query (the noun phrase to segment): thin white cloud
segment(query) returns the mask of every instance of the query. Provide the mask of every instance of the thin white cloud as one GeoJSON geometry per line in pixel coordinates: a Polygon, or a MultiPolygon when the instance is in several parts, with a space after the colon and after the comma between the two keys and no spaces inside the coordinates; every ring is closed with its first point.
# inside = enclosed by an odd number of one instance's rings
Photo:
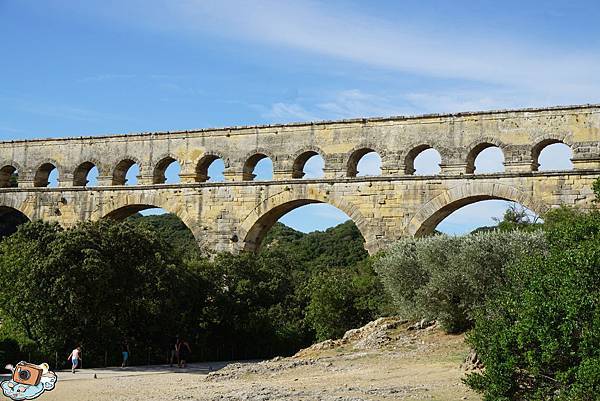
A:
{"type": "Polygon", "coordinates": [[[456,90],[449,92],[442,90],[431,90],[428,92],[411,92],[403,95],[404,99],[419,113],[436,113],[485,110],[504,108],[513,108],[520,107],[524,105],[534,105],[538,106],[543,105],[547,102],[547,99],[539,98],[532,98],[531,93],[524,93],[518,89],[509,90],[505,88],[488,87],[484,87],[476,90],[456,90]]]}
{"type": "MultiPolygon", "coordinates": [[[[201,0],[171,1],[165,0],[134,0],[119,2],[107,0],[107,5],[100,8],[79,7],[81,12],[111,18],[129,26],[141,26],[147,29],[195,35],[218,35],[242,41],[259,43],[313,53],[366,65],[425,76],[473,81],[499,85],[506,88],[520,88],[549,103],[578,103],[598,101],[600,96],[600,76],[596,73],[600,60],[600,52],[596,49],[584,48],[585,43],[566,45],[542,43],[526,37],[513,35],[507,32],[493,34],[465,26],[460,31],[436,29],[435,20],[414,20],[408,15],[394,15],[394,19],[378,18],[332,3],[310,0],[301,1],[279,0],[223,0],[216,2],[201,0]]],[[[484,96],[473,104],[488,103],[484,96]]],[[[64,6],[73,9],[73,2],[63,2],[64,6]]]]}
{"type": "Polygon", "coordinates": [[[87,76],[77,80],[77,82],[81,83],[96,82],[100,82],[116,80],[122,80],[133,79],[139,76],[135,74],[97,74],[99,75],[87,76]]]}
{"type": "Polygon", "coordinates": [[[302,121],[317,120],[321,119],[316,115],[304,109],[302,105],[291,103],[293,104],[279,102],[272,105],[268,110],[263,113],[263,117],[273,121],[282,122],[302,121]]]}
{"type": "Polygon", "coordinates": [[[460,36],[424,29],[406,18],[392,22],[314,1],[299,2],[266,0],[248,2],[240,0],[223,0],[219,2],[189,0],[184,2],[157,2],[169,10],[168,16],[177,16],[179,27],[192,31],[210,31],[242,39],[302,50],[379,67],[438,77],[470,80],[524,88],[566,100],[596,98],[600,92],[600,77],[595,72],[600,62],[600,54],[583,53],[573,48],[550,48],[515,37],[496,37],[464,29],[464,34],[460,36]]]}
{"type": "Polygon", "coordinates": [[[3,132],[5,132],[13,134],[21,134],[25,132],[25,131],[6,126],[0,126],[0,133],[3,132]]]}
{"type": "Polygon", "coordinates": [[[326,115],[329,118],[354,118],[358,116],[383,116],[397,114],[401,109],[395,104],[399,99],[392,99],[387,96],[367,93],[358,89],[352,89],[350,90],[345,90],[335,93],[333,97],[329,101],[317,104],[316,107],[322,115],[326,115]]]}
{"type": "Polygon", "coordinates": [[[67,104],[47,103],[25,101],[15,105],[16,108],[29,113],[43,116],[70,120],[86,122],[106,120],[108,119],[112,120],[117,119],[122,120],[123,118],[117,115],[105,113],[94,110],[72,106],[67,104]]]}

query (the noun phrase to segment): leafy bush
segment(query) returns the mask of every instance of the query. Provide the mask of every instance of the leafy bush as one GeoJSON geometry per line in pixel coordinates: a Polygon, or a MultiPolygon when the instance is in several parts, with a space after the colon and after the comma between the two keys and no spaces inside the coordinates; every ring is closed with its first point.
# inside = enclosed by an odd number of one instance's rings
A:
{"type": "Polygon", "coordinates": [[[476,350],[485,366],[485,371],[467,376],[466,383],[474,389],[484,394],[484,400],[596,400],[600,391],[600,282],[600,212],[587,214],[569,209],[560,209],[545,219],[548,224],[548,252],[544,255],[533,255],[517,261],[507,271],[507,282],[503,289],[490,298],[477,316],[474,328],[467,340],[476,350]]]}
{"type": "Polygon", "coordinates": [[[471,327],[474,319],[474,310],[484,302],[486,298],[504,283],[506,264],[525,255],[542,251],[546,245],[542,232],[509,231],[503,232],[496,231],[479,233],[461,237],[441,235],[423,238],[406,238],[399,241],[388,250],[375,264],[375,269],[380,275],[385,288],[392,298],[399,314],[407,318],[437,318],[446,332],[461,332],[471,327]]]}
{"type": "Polygon", "coordinates": [[[307,320],[316,333],[316,340],[321,341],[327,339],[341,337],[347,330],[359,327],[385,313],[389,304],[389,300],[382,288],[381,282],[371,267],[372,262],[368,260],[358,264],[352,268],[332,268],[313,275],[309,285],[310,301],[307,310],[307,320]]]}

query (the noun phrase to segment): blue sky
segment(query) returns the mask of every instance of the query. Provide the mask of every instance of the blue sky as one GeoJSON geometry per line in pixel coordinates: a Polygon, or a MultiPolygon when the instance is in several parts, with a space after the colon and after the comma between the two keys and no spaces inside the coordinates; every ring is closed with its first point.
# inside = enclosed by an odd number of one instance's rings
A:
{"type": "MultiPolygon", "coordinates": [[[[293,1],[111,0],[78,2],[62,0],[0,0],[0,36],[2,57],[0,61],[0,139],[116,133],[314,120],[600,102],[600,3],[593,1],[370,1],[293,1]]],[[[491,222],[490,217],[501,215],[506,205],[489,201],[460,210],[439,226],[449,232],[460,232],[491,222]]],[[[314,205],[289,213],[283,221],[302,230],[322,229],[345,220],[345,215],[324,205],[314,205]]],[[[481,164],[501,167],[501,155],[488,154],[481,164]]],[[[559,168],[554,161],[568,156],[567,150],[555,149],[548,168],[559,168]]],[[[376,173],[376,159],[370,159],[358,170],[376,173]]],[[[435,154],[424,159],[423,164],[435,169],[435,154]]],[[[308,167],[318,174],[318,160],[308,167]]]]}

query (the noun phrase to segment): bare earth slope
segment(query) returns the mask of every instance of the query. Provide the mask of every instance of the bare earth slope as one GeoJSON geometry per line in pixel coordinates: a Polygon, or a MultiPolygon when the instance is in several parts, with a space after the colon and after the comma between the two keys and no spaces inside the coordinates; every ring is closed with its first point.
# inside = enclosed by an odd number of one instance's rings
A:
{"type": "Polygon", "coordinates": [[[343,340],[327,341],[301,351],[293,357],[260,362],[232,363],[217,371],[206,374],[199,370],[186,373],[145,373],[118,376],[100,373],[97,378],[71,380],[70,373],[62,373],[64,379],[53,392],[42,395],[41,400],[222,400],[226,401],[241,400],[301,400],[312,401],[409,400],[480,400],[479,396],[464,386],[459,379],[465,374],[459,366],[469,351],[462,336],[445,335],[435,325],[421,329],[410,329],[408,324],[393,318],[379,319],[360,329],[348,332],[343,340]]]}

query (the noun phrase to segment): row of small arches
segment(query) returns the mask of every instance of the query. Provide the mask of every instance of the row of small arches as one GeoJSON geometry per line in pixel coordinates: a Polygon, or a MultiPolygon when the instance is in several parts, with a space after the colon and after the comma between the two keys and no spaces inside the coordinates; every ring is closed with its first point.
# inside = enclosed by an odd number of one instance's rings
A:
{"type": "MultiPolygon", "coordinates": [[[[502,150],[494,144],[482,143],[471,150],[467,157],[465,174],[504,172],[504,156],[502,150]]],[[[533,152],[532,170],[565,170],[572,169],[570,147],[561,142],[554,141],[533,152]]],[[[441,157],[438,151],[427,145],[420,145],[409,152],[405,160],[404,173],[408,175],[434,175],[440,172],[441,157]]],[[[366,176],[376,176],[381,174],[381,157],[372,149],[364,148],[356,151],[349,158],[347,168],[347,177],[366,176]]],[[[325,161],[316,151],[307,151],[297,157],[292,167],[291,178],[322,178],[325,161]]],[[[262,153],[255,153],[244,163],[241,179],[248,181],[255,180],[273,180],[273,164],[270,158],[262,153]]],[[[225,162],[216,155],[206,155],[197,164],[195,174],[195,182],[215,182],[224,181],[225,162]]],[[[170,156],[162,159],[155,166],[152,178],[152,184],[178,183],[181,167],[177,160],[170,156]]],[[[112,185],[136,185],[141,166],[133,160],[125,159],[116,164],[112,176],[112,185]]],[[[96,186],[99,174],[96,165],[89,160],[78,166],[73,173],[73,186],[96,186]]],[[[58,186],[58,169],[54,164],[47,162],[38,167],[32,183],[35,187],[58,186]]],[[[0,187],[18,187],[18,171],[13,165],[6,165],[0,168],[0,187]]]]}

